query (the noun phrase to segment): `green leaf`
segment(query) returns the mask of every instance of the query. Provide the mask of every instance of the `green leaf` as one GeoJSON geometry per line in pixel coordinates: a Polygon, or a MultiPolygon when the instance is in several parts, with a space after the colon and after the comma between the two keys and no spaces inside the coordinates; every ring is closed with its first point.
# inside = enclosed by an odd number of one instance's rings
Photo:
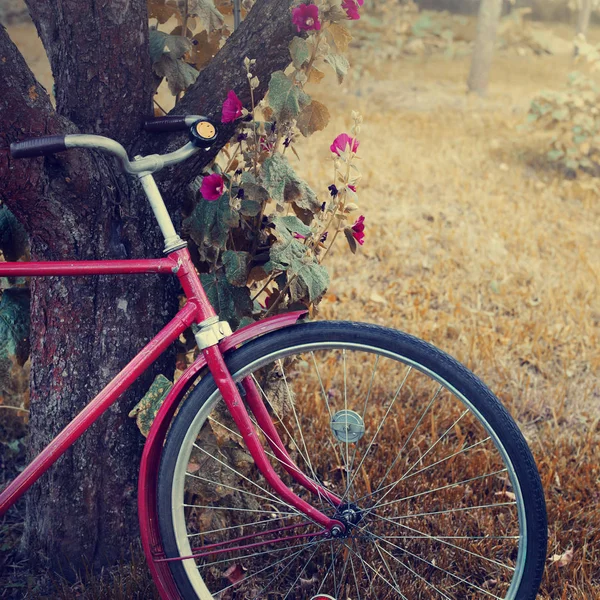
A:
{"type": "Polygon", "coordinates": [[[549,151],[547,154],[547,158],[551,161],[556,161],[560,159],[564,156],[564,152],[561,150],[556,149],[549,151]]]}
{"type": "Polygon", "coordinates": [[[17,261],[26,254],[28,243],[28,237],[26,231],[13,214],[5,205],[0,205],[0,249],[7,261],[17,261]]]}
{"type": "Polygon", "coordinates": [[[326,291],[330,282],[329,275],[326,269],[322,266],[315,262],[304,264],[298,272],[298,281],[306,288],[308,295],[309,302],[316,302],[326,291]]]}
{"type": "Polygon", "coordinates": [[[569,169],[576,170],[579,168],[579,161],[574,159],[570,159],[565,162],[565,166],[569,169]]]}
{"type": "Polygon", "coordinates": [[[241,204],[241,213],[245,216],[253,217],[259,214],[263,204],[267,202],[269,198],[269,192],[263,187],[255,183],[250,182],[241,184],[244,191],[244,199],[241,204]]]}
{"type": "Polygon", "coordinates": [[[149,48],[151,60],[154,66],[165,54],[173,59],[181,59],[192,47],[192,42],[183,36],[167,34],[156,29],[151,29],[149,33],[149,48]]]}
{"type": "Polygon", "coordinates": [[[229,322],[232,328],[236,330],[243,318],[251,316],[253,307],[251,300],[249,288],[245,287],[237,287],[233,286],[229,283],[225,274],[221,272],[216,273],[200,275],[202,284],[212,305],[218,313],[221,319],[229,322]]]}
{"type": "Polygon", "coordinates": [[[310,103],[310,98],[301,88],[297,86],[287,77],[283,71],[277,71],[272,74],[269,86],[269,92],[268,101],[278,120],[284,120],[294,118],[299,114],[303,107],[310,103]]]}
{"type": "Polygon", "coordinates": [[[295,68],[300,69],[304,63],[306,63],[310,58],[310,50],[309,46],[307,42],[304,38],[298,37],[294,37],[290,45],[290,52],[292,59],[293,64],[295,68]]]}
{"type": "Polygon", "coordinates": [[[552,118],[559,121],[563,121],[569,118],[569,111],[570,110],[562,108],[564,109],[558,109],[552,112],[552,118]]]}
{"type": "Polygon", "coordinates": [[[184,91],[194,83],[198,77],[199,71],[192,66],[180,59],[174,59],[168,54],[164,54],[153,66],[154,72],[160,77],[166,78],[170,92],[174,95],[184,91]]]}
{"type": "Polygon", "coordinates": [[[345,56],[337,54],[329,53],[324,59],[327,63],[331,65],[337,75],[338,81],[341,84],[348,72],[349,68],[349,63],[345,56]]]}
{"type": "Polygon", "coordinates": [[[148,391],[136,406],[129,412],[129,417],[136,418],[136,422],[139,429],[143,436],[147,437],[153,422],[158,412],[173,385],[164,375],[158,375],[155,379],[148,391]]]}
{"type": "Polygon", "coordinates": [[[297,217],[292,215],[282,217],[276,217],[272,220],[275,227],[279,229],[285,229],[292,234],[296,233],[306,237],[312,234],[312,230],[297,217]]]}
{"type": "Polygon", "coordinates": [[[301,270],[307,257],[308,248],[302,243],[287,232],[283,230],[275,230],[274,234],[276,239],[270,250],[270,259],[264,266],[265,272],[270,273],[275,270],[296,273],[301,270]]]}
{"type": "Polygon", "coordinates": [[[279,204],[286,202],[292,202],[301,208],[315,212],[321,207],[315,194],[309,186],[297,176],[293,169],[285,157],[281,153],[277,153],[267,159],[263,164],[261,173],[264,186],[270,194],[271,198],[279,204]]]}
{"type": "Polygon", "coordinates": [[[8,377],[15,364],[22,366],[29,356],[29,330],[30,324],[29,301],[29,289],[11,288],[3,291],[0,301],[0,381],[8,377]]]}
{"type": "MultiPolygon", "coordinates": [[[[198,16],[201,20],[209,33],[215,30],[220,29],[224,26],[225,21],[223,16],[216,7],[213,0],[187,0],[188,4],[188,15],[193,16],[198,16]]],[[[180,7],[183,5],[183,0],[179,0],[180,7]]]]}
{"type": "Polygon", "coordinates": [[[231,229],[238,227],[240,218],[238,212],[231,207],[228,194],[224,194],[219,200],[211,202],[201,199],[196,205],[192,214],[183,223],[185,231],[199,247],[206,245],[218,248],[224,249],[231,229]]]}
{"type": "Polygon", "coordinates": [[[325,129],[329,123],[330,117],[329,111],[325,105],[317,101],[313,101],[303,109],[297,120],[297,125],[299,130],[306,138],[317,131],[321,131],[325,129]]]}
{"type": "Polygon", "coordinates": [[[228,282],[233,285],[239,287],[245,286],[248,280],[249,263],[251,259],[251,254],[247,252],[227,250],[229,251],[224,252],[222,258],[225,271],[228,282]]]}

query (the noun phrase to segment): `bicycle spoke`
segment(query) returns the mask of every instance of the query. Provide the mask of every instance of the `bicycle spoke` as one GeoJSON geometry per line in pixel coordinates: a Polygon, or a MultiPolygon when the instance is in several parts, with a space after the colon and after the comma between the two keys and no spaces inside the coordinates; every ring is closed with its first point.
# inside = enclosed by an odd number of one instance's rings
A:
{"type": "Polygon", "coordinates": [[[283,600],[286,600],[291,592],[298,582],[306,569],[306,568],[314,556],[318,549],[318,546],[313,552],[310,557],[305,563],[303,567],[293,583],[284,597],[283,600]]]}
{"type": "MultiPolygon", "coordinates": [[[[292,462],[291,464],[280,459],[272,453],[266,450],[265,453],[270,457],[284,466],[287,466],[298,473],[307,476],[292,462]]],[[[317,486],[318,492],[318,497],[321,499],[325,499],[334,509],[335,507],[331,501],[319,491],[323,484],[313,480],[309,477],[307,477],[311,482],[317,486]]],[[[208,418],[210,420],[219,426],[225,429],[233,435],[242,440],[244,439],[239,433],[232,430],[218,421],[210,417],[208,418]]],[[[254,427],[262,433],[269,442],[274,443],[272,439],[260,426],[255,420],[254,418],[250,417],[254,427]]],[[[321,503],[322,508],[324,508],[322,502],[321,503]]]]}
{"type": "Polygon", "coordinates": [[[434,563],[427,560],[409,551],[404,548],[386,540],[374,534],[371,534],[387,544],[408,555],[440,571],[445,573],[451,577],[497,600],[505,600],[503,599],[457,575],[438,566],[434,563]]]}
{"type": "MultiPolygon", "coordinates": [[[[468,554],[509,570],[514,571],[514,567],[484,556],[466,549],[447,541],[442,537],[429,535],[421,531],[406,525],[390,520],[375,513],[373,515],[382,520],[413,532],[419,534],[422,538],[437,541],[443,544],[468,554]]],[[[390,536],[381,536],[381,539],[390,539],[390,536]]]]}
{"type": "MultiPolygon", "coordinates": [[[[276,566],[282,562],[288,560],[288,562],[292,561],[315,544],[319,542],[313,542],[308,544],[301,550],[291,557],[287,557],[280,560],[273,564],[267,566],[252,574],[251,576],[244,579],[244,583],[254,578],[261,573],[276,566]]],[[[218,597],[221,594],[239,584],[234,583],[224,588],[213,594],[218,597]]]]}
{"type": "Polygon", "coordinates": [[[286,506],[289,510],[293,510],[296,514],[300,515],[302,514],[292,506],[280,500],[276,495],[264,488],[223,461],[219,459],[194,443],[194,447],[195,447],[202,452],[243,479],[267,494],[272,499],[269,501],[286,506]]]}
{"type": "Polygon", "coordinates": [[[403,515],[395,517],[391,517],[390,520],[398,520],[409,519],[415,517],[419,517],[452,513],[456,512],[469,511],[479,509],[495,508],[505,506],[515,506],[517,502],[505,502],[503,503],[489,504],[470,507],[461,507],[450,509],[420,513],[403,515]]]}
{"type": "Polygon", "coordinates": [[[375,546],[381,551],[386,553],[403,567],[414,575],[428,586],[434,590],[440,595],[447,600],[453,600],[445,594],[428,581],[428,580],[420,575],[399,559],[384,548],[382,548],[376,541],[375,546]]]}
{"type": "MultiPolygon", "coordinates": [[[[393,406],[401,392],[406,381],[413,368],[409,366],[405,375],[390,403],[384,416],[370,442],[356,470],[356,474],[359,472],[373,445],[385,422],[393,406]]],[[[350,487],[354,481],[356,475],[354,475],[348,487],[350,487]]],[[[342,502],[346,499],[346,494],[342,498],[342,502]]]]}
{"type": "Polygon", "coordinates": [[[376,569],[367,562],[358,554],[346,544],[345,544],[348,549],[358,557],[362,564],[372,570],[374,574],[385,582],[386,584],[403,598],[403,600],[408,600],[400,590],[389,582],[388,580],[379,573],[377,569],[376,569]]]}
{"type": "Polygon", "coordinates": [[[191,538],[203,535],[208,535],[241,528],[255,526],[263,524],[268,524],[278,520],[283,520],[288,517],[278,517],[273,519],[267,519],[248,523],[244,523],[227,527],[212,530],[204,531],[192,534],[187,534],[187,537],[191,539],[191,538]]]}
{"type": "Polygon", "coordinates": [[[361,600],[360,587],[356,576],[356,572],[354,567],[354,563],[352,559],[353,558],[350,558],[351,568],[356,588],[357,596],[357,600],[361,600]]]}
{"type": "Polygon", "coordinates": [[[399,482],[407,478],[409,474],[416,465],[423,461],[423,460],[447,435],[470,411],[469,409],[465,409],[465,410],[454,422],[436,441],[414,464],[410,467],[400,479],[399,482]]]}
{"type": "MultiPolygon", "coordinates": [[[[404,478],[405,479],[409,479],[445,462],[461,454],[463,454],[478,446],[492,439],[488,436],[487,438],[460,450],[415,472],[404,478]]],[[[395,482],[391,483],[386,486],[382,487],[375,491],[360,498],[358,502],[374,495],[377,491],[381,491],[394,487],[404,479],[400,479],[395,482]]],[[[380,499],[381,501],[385,496],[380,499]]]]}
{"type": "Polygon", "coordinates": [[[215,510],[219,510],[236,511],[243,512],[262,513],[269,514],[286,515],[292,517],[303,517],[305,516],[298,513],[280,513],[274,510],[269,510],[249,509],[236,507],[218,506],[207,505],[189,504],[184,503],[182,507],[191,508],[197,508],[215,510]]]}
{"type": "Polygon", "coordinates": [[[235,491],[245,495],[258,498],[270,502],[274,502],[281,505],[288,507],[289,505],[282,501],[276,501],[271,498],[257,494],[220,482],[216,482],[206,478],[191,473],[187,473],[185,475],[193,478],[213,485],[216,487],[221,487],[235,491]]]}
{"type": "Polygon", "coordinates": [[[385,503],[381,504],[377,504],[368,509],[368,514],[377,509],[392,505],[408,500],[455,487],[488,477],[494,476],[508,471],[505,467],[503,469],[490,473],[465,480],[452,484],[450,484],[408,496],[385,503]]]}
{"type": "Polygon", "coordinates": [[[372,495],[378,492],[382,488],[383,483],[398,461],[418,428],[438,396],[443,387],[444,386],[440,385],[421,415],[417,423],[411,432],[392,463],[384,475],[375,491],[369,495],[372,495]]]}

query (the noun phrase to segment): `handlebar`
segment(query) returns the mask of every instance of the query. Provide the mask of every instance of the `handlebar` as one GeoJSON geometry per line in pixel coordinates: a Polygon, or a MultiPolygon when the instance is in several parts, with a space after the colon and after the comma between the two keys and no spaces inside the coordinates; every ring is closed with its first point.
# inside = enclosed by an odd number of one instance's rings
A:
{"type": "Polygon", "coordinates": [[[217,125],[205,118],[197,115],[188,116],[165,116],[145,121],[144,128],[151,132],[169,132],[190,130],[190,142],[174,152],[163,155],[138,156],[131,162],[124,147],[114,140],[103,136],[85,134],[53,135],[11,143],[10,150],[12,157],[16,159],[44,156],[74,148],[84,148],[104,151],[117,157],[121,162],[125,171],[131,174],[152,173],[160,170],[166,166],[177,164],[191,157],[201,149],[209,149],[219,133],[217,125]]]}
{"type": "Polygon", "coordinates": [[[161,117],[155,117],[151,119],[147,119],[144,123],[144,129],[149,132],[154,133],[168,132],[185,131],[195,123],[201,120],[206,120],[206,118],[198,115],[190,115],[186,116],[174,115],[168,115],[161,117]]]}
{"type": "Polygon", "coordinates": [[[63,151],[67,150],[64,135],[48,136],[11,143],[10,150],[12,157],[17,159],[24,158],[36,157],[63,151]]]}

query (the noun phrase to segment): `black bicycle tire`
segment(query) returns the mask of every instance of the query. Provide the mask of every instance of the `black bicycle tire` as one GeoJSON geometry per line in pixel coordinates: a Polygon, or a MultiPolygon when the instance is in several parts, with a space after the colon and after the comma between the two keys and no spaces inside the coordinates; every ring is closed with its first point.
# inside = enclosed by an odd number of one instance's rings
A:
{"type": "MultiPolygon", "coordinates": [[[[403,332],[369,324],[349,322],[326,321],[303,324],[277,331],[256,339],[227,355],[226,360],[230,371],[235,374],[259,356],[311,342],[357,342],[401,355],[439,375],[467,398],[478,410],[501,441],[510,458],[523,492],[527,529],[527,543],[525,563],[522,579],[515,600],[532,600],[536,597],[544,570],[547,546],[547,516],[542,484],[533,456],[520,430],[506,409],[487,387],[472,373],[456,360],[430,344],[403,332]]],[[[158,517],[163,547],[168,558],[177,556],[177,545],[172,520],[171,492],[178,450],[196,414],[217,389],[212,376],[205,376],[192,391],[174,420],[165,444],[160,463],[158,486],[158,517]]],[[[179,561],[168,563],[181,595],[185,600],[198,598],[179,561]]]]}

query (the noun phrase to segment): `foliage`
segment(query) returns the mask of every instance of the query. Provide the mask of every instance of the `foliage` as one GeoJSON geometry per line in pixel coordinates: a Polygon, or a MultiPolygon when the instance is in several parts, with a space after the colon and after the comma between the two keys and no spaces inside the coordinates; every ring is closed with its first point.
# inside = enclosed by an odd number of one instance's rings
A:
{"type": "Polygon", "coordinates": [[[0,300],[0,403],[3,396],[11,395],[12,385],[11,380],[13,376],[18,380],[19,374],[29,355],[29,290],[16,287],[3,290],[0,300]]]}
{"type": "MultiPolygon", "coordinates": [[[[332,155],[335,179],[323,186],[324,196],[311,189],[295,172],[291,157],[299,158],[297,147],[301,140],[326,127],[330,117],[327,106],[309,96],[306,89],[308,83],[321,81],[327,68],[342,82],[350,66],[344,54],[352,37],[345,24],[346,15],[338,1],[317,2],[322,29],[310,29],[307,37],[297,36],[290,43],[290,68],[271,74],[266,100],[256,103],[254,93],[260,82],[253,73],[256,59],[246,58],[244,62],[251,95],[251,106],[242,107],[234,93],[225,100],[224,115],[236,114],[238,107],[240,119],[237,133],[218,157],[210,171],[211,177],[223,178],[223,194],[213,202],[207,187],[202,197],[202,184],[208,172],[193,183],[194,204],[184,220],[184,231],[194,246],[203,283],[211,300],[221,317],[237,327],[274,312],[303,308],[315,311],[329,284],[329,276],[322,262],[340,231],[347,227],[350,213],[357,210],[357,194],[347,186],[357,186],[360,179],[355,154],[351,149],[332,155]],[[331,185],[337,186],[334,197],[326,188],[331,185]]],[[[358,136],[362,119],[355,113],[352,135],[358,136]]]]}
{"type": "Polygon", "coordinates": [[[172,387],[172,382],[162,375],[158,375],[148,391],[136,406],[129,412],[129,417],[136,418],[137,425],[142,434],[147,438],[151,426],[162,404],[172,387]]]}
{"type": "MultiPolygon", "coordinates": [[[[12,403],[22,405],[27,394],[28,369],[24,368],[29,352],[29,291],[27,282],[22,278],[0,278],[0,405],[6,399],[10,398],[12,403]]],[[[28,256],[28,237],[23,227],[9,209],[5,205],[0,205],[0,252],[2,257],[10,261],[15,261],[28,256]]]]}
{"type": "Polygon", "coordinates": [[[587,68],[587,72],[570,72],[566,89],[562,91],[550,91],[541,93],[532,101],[528,116],[528,121],[532,127],[552,132],[548,150],[546,154],[548,160],[558,164],[572,172],[583,171],[596,175],[600,173],[600,96],[600,81],[598,81],[598,71],[600,67],[600,48],[587,43],[582,39],[577,40],[578,54],[577,60],[587,68]]]}
{"type": "Polygon", "coordinates": [[[27,252],[28,242],[26,231],[9,209],[5,205],[0,205],[0,250],[4,256],[9,261],[15,261],[25,256],[27,252]]]}

